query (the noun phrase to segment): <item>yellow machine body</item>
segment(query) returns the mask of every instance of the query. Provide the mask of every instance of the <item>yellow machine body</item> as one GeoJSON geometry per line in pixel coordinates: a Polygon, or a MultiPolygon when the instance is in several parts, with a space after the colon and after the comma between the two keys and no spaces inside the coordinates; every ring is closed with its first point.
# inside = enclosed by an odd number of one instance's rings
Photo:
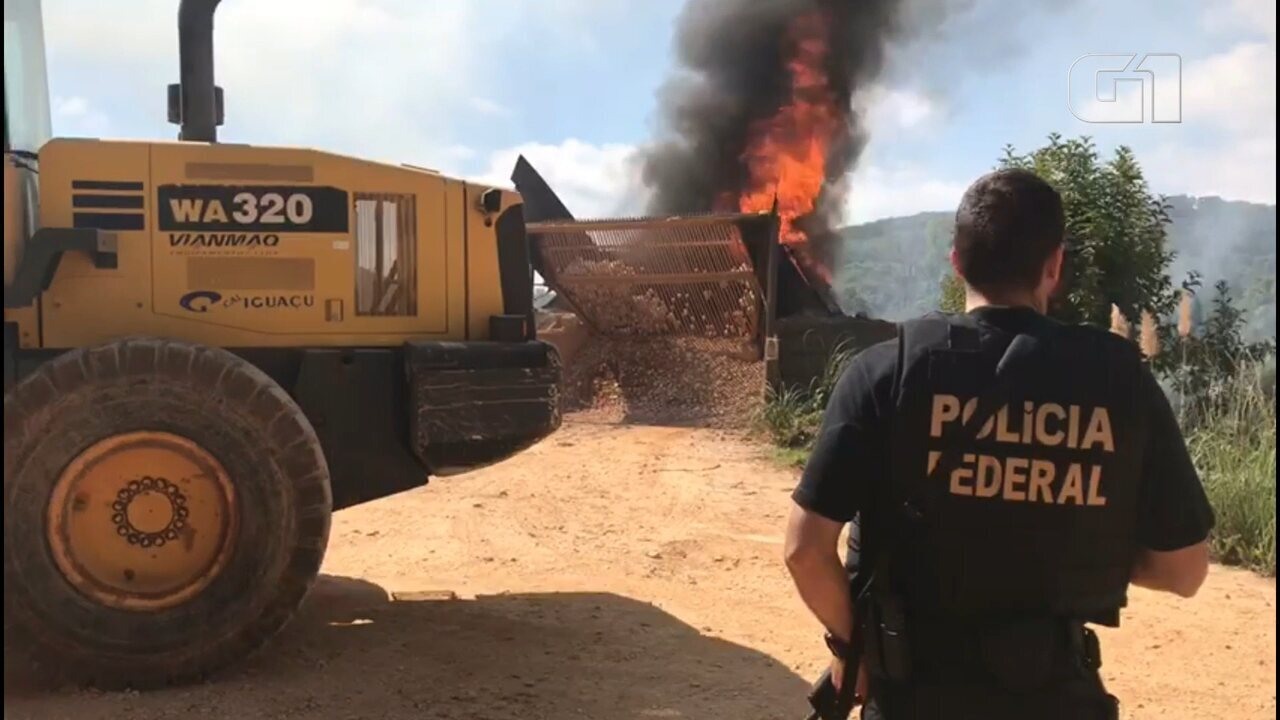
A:
{"type": "Polygon", "coordinates": [[[58,674],[109,687],[148,687],[199,679],[254,650],[280,629],[300,604],[322,565],[332,512],[500,461],[539,441],[560,427],[560,361],[553,345],[537,340],[533,314],[533,272],[520,194],[411,168],[313,150],[215,142],[223,116],[222,91],[213,81],[213,14],[219,0],[183,0],[178,5],[180,83],[168,87],[169,119],[180,126],[179,142],[51,139],[39,0],[5,0],[4,542],[5,628],[58,674]]]}
{"type": "MultiPolygon", "coordinates": [[[[66,253],[38,302],[38,313],[6,310],[6,320],[18,323],[21,348],[72,348],[129,335],[155,335],[226,347],[377,347],[417,340],[486,340],[491,317],[505,312],[498,243],[499,217],[519,206],[519,195],[448,178],[429,170],[366,161],[308,149],[268,148],[248,145],[53,139],[40,150],[39,227],[98,228],[115,236],[116,267],[100,268],[84,253],[66,253]]],[[[16,249],[6,226],[6,260],[16,249]]]]}

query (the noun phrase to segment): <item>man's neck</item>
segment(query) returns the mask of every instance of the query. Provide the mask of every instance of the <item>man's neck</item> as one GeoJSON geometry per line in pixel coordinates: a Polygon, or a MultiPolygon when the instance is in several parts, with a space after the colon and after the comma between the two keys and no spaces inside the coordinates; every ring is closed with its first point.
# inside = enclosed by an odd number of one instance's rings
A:
{"type": "Polygon", "coordinates": [[[969,288],[966,293],[965,311],[969,312],[984,307],[1026,307],[1042,314],[1048,313],[1046,304],[1036,297],[1034,293],[1016,293],[1005,295],[987,295],[969,288]]]}

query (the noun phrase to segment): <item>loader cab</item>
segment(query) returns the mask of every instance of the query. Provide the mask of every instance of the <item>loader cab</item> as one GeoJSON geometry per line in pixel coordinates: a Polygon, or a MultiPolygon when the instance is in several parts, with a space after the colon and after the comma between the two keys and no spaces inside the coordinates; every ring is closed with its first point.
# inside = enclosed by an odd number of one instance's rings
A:
{"type": "Polygon", "coordinates": [[[35,153],[51,136],[51,123],[40,0],[5,0],[4,5],[4,148],[6,152],[13,150],[35,153]]]}
{"type": "Polygon", "coordinates": [[[4,281],[6,289],[10,284],[22,255],[23,243],[30,234],[36,214],[38,186],[36,179],[34,154],[51,137],[51,125],[40,0],[5,0],[4,5],[4,197],[4,281]]]}

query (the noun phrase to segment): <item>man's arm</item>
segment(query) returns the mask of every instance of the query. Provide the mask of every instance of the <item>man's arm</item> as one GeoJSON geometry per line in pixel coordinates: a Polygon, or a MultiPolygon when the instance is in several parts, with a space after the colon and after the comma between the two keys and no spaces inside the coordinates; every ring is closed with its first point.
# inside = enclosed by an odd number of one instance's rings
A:
{"type": "Polygon", "coordinates": [[[1131,582],[1136,585],[1189,598],[1196,594],[1207,576],[1209,558],[1208,535],[1214,524],[1213,512],[1188,451],[1179,425],[1167,398],[1148,368],[1144,368],[1140,380],[1140,399],[1148,416],[1148,431],[1143,460],[1138,539],[1140,548],[1131,574],[1131,582]]]}
{"type": "Polygon", "coordinates": [[[1191,598],[1198,592],[1207,575],[1209,560],[1208,540],[1173,551],[1140,550],[1131,574],[1130,583],[1149,589],[1173,593],[1185,598],[1191,598]]]}
{"type": "MultiPolygon", "coordinates": [[[[794,504],[788,523],[784,559],[804,602],[831,634],[848,643],[854,642],[854,609],[850,594],[848,573],[841,563],[837,548],[842,528],[867,505],[868,485],[887,474],[884,409],[889,405],[897,353],[896,341],[871,347],[851,360],[830,397],[813,451],[792,497],[794,504]]],[[[851,668],[838,658],[833,658],[829,678],[837,692],[844,687],[844,675],[851,668]]],[[[865,692],[865,669],[860,665],[853,692],[855,697],[865,692]]]]}
{"type": "Polygon", "coordinates": [[[805,509],[796,503],[792,509],[786,534],[785,561],[802,599],[822,624],[835,636],[847,642],[852,639],[853,618],[848,576],[837,553],[842,524],[805,509]]]}

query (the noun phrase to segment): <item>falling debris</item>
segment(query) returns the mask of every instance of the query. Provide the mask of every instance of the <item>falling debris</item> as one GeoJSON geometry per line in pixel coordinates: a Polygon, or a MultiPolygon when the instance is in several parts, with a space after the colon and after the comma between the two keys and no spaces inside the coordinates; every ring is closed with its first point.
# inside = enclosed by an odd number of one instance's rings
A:
{"type": "Polygon", "coordinates": [[[605,422],[631,422],[661,424],[691,424],[731,428],[747,427],[758,418],[764,401],[764,364],[749,345],[728,341],[686,337],[626,339],[594,336],[577,351],[574,361],[566,366],[562,399],[565,411],[585,413],[605,422]]]}

